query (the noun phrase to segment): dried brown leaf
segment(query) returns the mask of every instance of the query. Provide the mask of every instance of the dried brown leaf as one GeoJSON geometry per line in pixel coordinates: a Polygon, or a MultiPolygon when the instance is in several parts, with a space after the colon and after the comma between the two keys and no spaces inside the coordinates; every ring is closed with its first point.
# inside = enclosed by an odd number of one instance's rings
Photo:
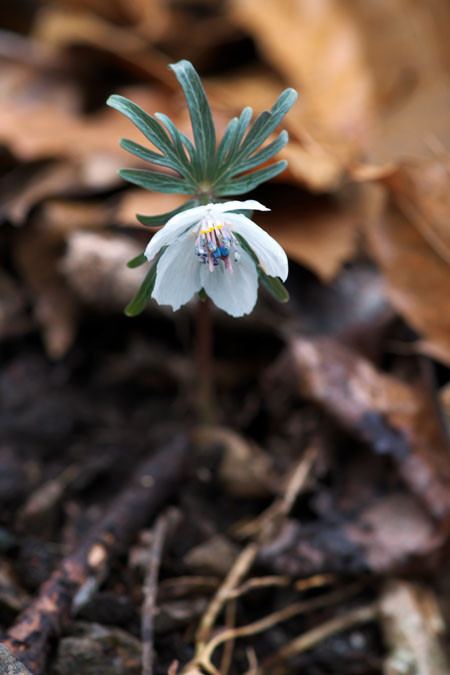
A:
{"type": "Polygon", "coordinates": [[[415,329],[426,338],[421,344],[421,348],[450,364],[450,162],[446,161],[419,160],[404,162],[395,173],[383,180],[389,195],[387,207],[374,195],[370,196],[370,216],[367,221],[367,234],[370,250],[385,276],[388,295],[393,305],[415,329]]]}
{"type": "Polygon", "coordinates": [[[82,231],[75,231],[67,239],[67,250],[60,263],[60,269],[67,283],[75,295],[80,298],[83,302],[103,309],[108,307],[116,310],[122,310],[136,293],[147,272],[147,265],[132,269],[126,266],[127,262],[142,253],[142,247],[130,238],[123,236],[114,236],[92,232],[82,231]]]}
{"type": "Polygon", "coordinates": [[[61,254],[62,241],[45,229],[45,224],[35,223],[17,236],[15,250],[15,258],[22,274],[34,298],[33,311],[36,319],[41,328],[47,352],[51,358],[59,358],[65,354],[72,344],[75,338],[78,321],[78,304],[74,296],[66,285],[58,267],[61,254]]]}
{"type": "Polygon", "coordinates": [[[290,258],[314,271],[325,282],[329,282],[336,276],[342,265],[354,256],[358,245],[358,226],[357,217],[352,205],[323,199],[317,200],[305,200],[292,193],[280,204],[274,203],[272,212],[258,216],[258,223],[262,226],[283,246],[290,258]]]}
{"type": "Polygon", "coordinates": [[[396,378],[378,371],[370,362],[351,350],[328,338],[303,339],[297,338],[291,342],[289,352],[285,355],[286,367],[293,368],[297,375],[301,393],[317,402],[353,434],[367,442],[377,453],[389,455],[395,462],[402,477],[412,492],[419,497],[433,516],[450,525],[450,457],[449,448],[434,404],[418,386],[412,386],[396,378]]]}

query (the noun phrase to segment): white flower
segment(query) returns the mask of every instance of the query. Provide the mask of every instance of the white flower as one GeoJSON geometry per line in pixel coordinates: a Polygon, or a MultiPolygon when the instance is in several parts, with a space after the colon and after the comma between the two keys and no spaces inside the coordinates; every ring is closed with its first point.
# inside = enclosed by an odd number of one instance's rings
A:
{"type": "Polygon", "coordinates": [[[162,248],[166,247],[157,264],[156,280],[152,296],[159,304],[170,305],[176,310],[191,299],[195,293],[203,288],[205,292],[218,307],[235,317],[250,313],[254,307],[257,299],[258,273],[256,265],[249,253],[241,247],[235,234],[242,236],[257,257],[260,265],[267,275],[285,280],[288,274],[288,263],[286,253],[275,240],[246,216],[233,212],[239,210],[269,210],[257,201],[247,200],[204,205],[187,210],[175,215],[152,238],[145,251],[146,258],[151,261],[162,248]]]}

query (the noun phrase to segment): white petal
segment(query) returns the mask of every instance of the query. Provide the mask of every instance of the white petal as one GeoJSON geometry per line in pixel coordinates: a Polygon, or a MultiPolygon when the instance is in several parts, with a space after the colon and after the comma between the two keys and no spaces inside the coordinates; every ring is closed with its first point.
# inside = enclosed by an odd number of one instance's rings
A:
{"type": "Polygon", "coordinates": [[[190,236],[186,235],[168,247],[161,257],[157,264],[156,281],[152,296],[159,304],[172,306],[174,311],[187,302],[193,297],[194,293],[199,291],[201,287],[200,276],[200,267],[202,266],[194,252],[195,238],[190,236]]]}
{"type": "Polygon", "coordinates": [[[179,213],[170,218],[164,226],[154,234],[146,249],[145,254],[148,260],[152,260],[159,250],[164,246],[172,244],[186,229],[200,221],[207,207],[205,206],[198,206],[179,213]]]}
{"type": "Polygon", "coordinates": [[[238,317],[251,312],[256,304],[258,283],[258,274],[255,264],[248,254],[243,251],[239,262],[233,264],[233,272],[229,273],[221,262],[211,273],[207,265],[203,265],[200,273],[201,283],[206,293],[218,307],[234,317],[238,317]]]}
{"type": "Polygon", "coordinates": [[[243,201],[233,200],[225,203],[209,204],[207,208],[214,208],[214,210],[221,212],[227,212],[237,210],[252,210],[269,211],[270,209],[266,207],[259,202],[255,200],[247,200],[243,201]]]}
{"type": "Polygon", "coordinates": [[[284,281],[288,275],[288,260],[285,252],[281,246],[266,232],[252,221],[241,214],[228,214],[226,220],[232,224],[232,229],[242,235],[257,256],[262,267],[268,276],[279,277],[284,281]]]}

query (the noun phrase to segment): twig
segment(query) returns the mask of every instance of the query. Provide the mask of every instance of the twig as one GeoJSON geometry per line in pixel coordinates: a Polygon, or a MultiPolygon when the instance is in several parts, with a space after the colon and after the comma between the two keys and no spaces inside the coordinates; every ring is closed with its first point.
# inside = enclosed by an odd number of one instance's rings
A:
{"type": "Polygon", "coordinates": [[[153,529],[153,537],[151,545],[150,560],[147,573],[144,580],[143,589],[144,601],[142,607],[141,637],[142,643],[142,675],[153,675],[153,648],[154,626],[154,617],[156,608],[157,583],[163,546],[167,534],[168,524],[168,513],[159,516],[153,529]]]}
{"type": "Polygon", "coordinates": [[[222,584],[213,597],[200,622],[196,637],[196,655],[183,671],[185,675],[199,671],[196,665],[200,664],[215,675],[218,671],[203,655],[211,643],[208,643],[215,622],[224,605],[235,593],[237,588],[253,564],[262,546],[268,542],[273,535],[276,522],[280,516],[287,515],[296,498],[305,485],[317,455],[317,447],[314,442],[307,450],[298,463],[289,481],[284,495],[276,500],[262,515],[255,530],[256,541],[250,543],[241,551],[222,584]]]}
{"type": "Polygon", "coordinates": [[[256,577],[249,579],[229,593],[229,598],[238,598],[252,590],[276,586],[289,586],[291,583],[291,578],[284,576],[269,576],[265,577],[256,577]]]}
{"type": "Polygon", "coordinates": [[[273,530],[280,517],[288,515],[295,501],[305,485],[313,465],[317,458],[318,450],[317,444],[313,442],[308,448],[302,457],[288,481],[283,495],[275,500],[271,505],[256,518],[247,524],[239,530],[239,535],[243,537],[254,536],[258,535],[267,541],[273,536],[273,530]]]}
{"type": "Polygon", "coordinates": [[[255,651],[251,646],[246,649],[246,653],[249,664],[249,668],[244,675],[257,675],[258,666],[258,662],[255,651]]]}
{"type": "MultiPolygon", "coordinates": [[[[225,643],[221,659],[220,670],[221,675],[227,675],[231,666],[234,647],[234,640],[231,639],[225,643]]],[[[225,616],[225,624],[228,629],[233,629],[234,627],[236,616],[236,600],[232,600],[226,605],[225,616]]]]}
{"type": "Polygon", "coordinates": [[[189,447],[184,439],[178,438],[143,463],[128,486],[118,496],[97,525],[92,528],[78,548],[63,560],[40,590],[39,595],[25,611],[21,613],[3,641],[14,654],[36,675],[44,675],[50,639],[59,635],[69,619],[73,598],[80,589],[94,578],[105,577],[112,561],[133,539],[137,533],[160,508],[183,476],[189,447]]]}
{"type": "Polygon", "coordinates": [[[252,623],[247,625],[236,628],[229,628],[224,630],[212,638],[204,647],[202,651],[197,658],[197,663],[202,667],[209,672],[214,672],[214,668],[211,663],[212,654],[219,645],[234,639],[257,634],[267,630],[278,624],[301,614],[319,609],[340,601],[345,598],[361,590],[361,584],[355,583],[343,589],[338,590],[319,597],[304,601],[297,602],[252,623]]]}
{"type": "Polygon", "coordinates": [[[196,637],[198,645],[198,651],[201,651],[209,637],[210,633],[218,615],[222,609],[225,602],[229,599],[230,595],[241,581],[252,565],[259,551],[259,546],[255,543],[250,543],[242,550],[225,579],[223,583],[213,597],[200,622],[196,637]]]}
{"type": "Polygon", "coordinates": [[[334,618],[326,622],[319,626],[304,633],[297,638],[289,642],[277,652],[264,661],[258,671],[258,675],[268,674],[273,675],[275,668],[279,666],[292,657],[299,653],[309,650],[324,640],[339,632],[345,631],[357,624],[372,622],[378,615],[379,609],[377,602],[358,608],[345,615],[334,618]]]}

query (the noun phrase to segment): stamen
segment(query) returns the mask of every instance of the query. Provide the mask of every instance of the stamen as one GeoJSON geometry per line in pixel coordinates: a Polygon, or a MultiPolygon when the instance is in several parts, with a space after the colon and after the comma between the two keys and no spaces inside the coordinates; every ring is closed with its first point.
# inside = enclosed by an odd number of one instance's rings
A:
{"type": "Polygon", "coordinates": [[[233,258],[234,262],[238,262],[240,258],[240,254],[237,250],[238,244],[236,238],[224,221],[222,216],[208,213],[199,224],[195,246],[195,254],[199,257],[199,261],[202,265],[208,263],[209,269],[212,273],[214,269],[219,263],[221,259],[225,268],[229,273],[233,273],[230,252],[233,252],[233,258]]]}

